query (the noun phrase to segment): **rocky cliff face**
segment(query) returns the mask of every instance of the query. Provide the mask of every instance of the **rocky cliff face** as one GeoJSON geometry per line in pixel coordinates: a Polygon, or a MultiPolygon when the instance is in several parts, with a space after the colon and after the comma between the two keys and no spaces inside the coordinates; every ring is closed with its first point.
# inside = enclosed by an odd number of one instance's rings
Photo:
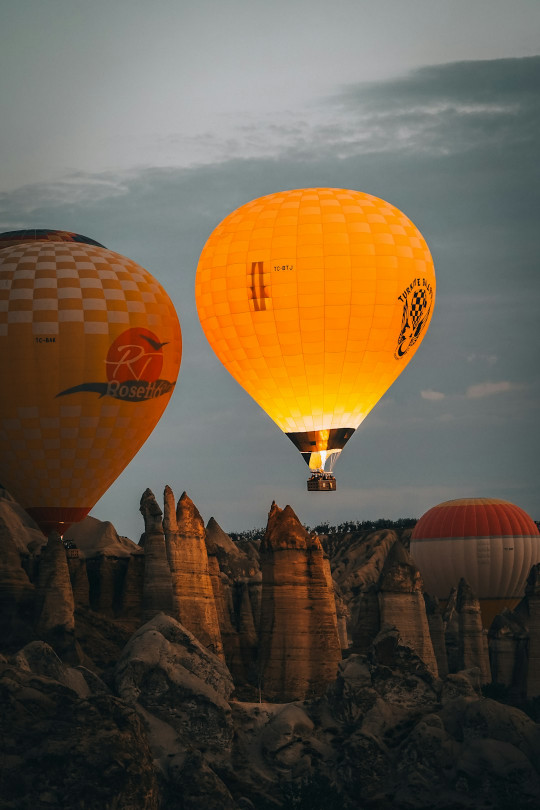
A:
{"type": "Polygon", "coordinates": [[[459,620],[459,669],[466,669],[472,667],[478,667],[481,673],[482,683],[489,683],[491,679],[487,638],[483,626],[479,600],[474,594],[467,581],[461,578],[457,591],[456,608],[459,620]]]}
{"type": "Polygon", "coordinates": [[[167,486],[164,495],[164,521],[166,546],[173,587],[173,615],[189,630],[195,635],[202,644],[223,659],[223,646],[209,568],[208,557],[205,542],[205,529],[204,522],[194,504],[185,491],[182,495],[175,509],[173,491],[167,486]]]}
{"type": "Polygon", "coordinates": [[[307,696],[319,695],[335,677],[341,654],[333,592],[327,578],[322,547],[319,540],[304,529],[289,505],[283,510],[272,503],[265,536],[261,547],[262,597],[259,670],[263,693],[266,699],[283,701],[303,699],[307,696]]]}
{"type": "Polygon", "coordinates": [[[338,586],[348,610],[349,617],[347,634],[353,650],[360,653],[365,652],[379,632],[381,625],[380,605],[378,594],[378,587],[381,573],[390,550],[398,540],[394,531],[384,530],[370,534],[362,533],[354,534],[338,547],[332,559],[333,576],[338,586]]]}
{"type": "Polygon", "coordinates": [[[0,806],[4,808],[36,809],[85,807],[90,808],[122,807],[128,810],[158,810],[158,774],[154,767],[142,720],[134,709],[114,695],[93,673],[86,671],[87,681],[82,670],[66,667],[46,644],[35,642],[10,661],[0,659],[0,758],[4,766],[0,770],[0,806]]]}
{"type": "MultiPolygon", "coordinates": [[[[394,531],[384,530],[378,532],[353,534],[345,545],[335,553],[333,560],[333,575],[347,605],[348,619],[348,634],[353,652],[365,652],[383,627],[387,625],[396,627],[404,641],[416,650],[433,672],[437,674],[439,663],[435,651],[423,594],[423,584],[416,565],[394,531]]],[[[444,647],[438,637],[439,654],[442,671],[447,671],[444,647]]],[[[435,620],[432,624],[436,636],[437,630],[435,620]]]]}
{"type": "MultiPolygon", "coordinates": [[[[492,682],[509,688],[515,699],[522,700],[526,697],[527,681],[529,634],[523,618],[519,613],[505,608],[494,620],[489,630],[488,637],[489,657],[492,682]]],[[[530,688],[535,688],[532,682],[530,688]]]]}
{"type": "Polygon", "coordinates": [[[524,611],[526,615],[525,619],[529,632],[527,695],[531,697],[540,696],[540,563],[533,567],[527,581],[524,611]]]}
{"type": "Polygon", "coordinates": [[[424,598],[428,623],[429,631],[437,664],[438,673],[440,677],[444,677],[449,673],[448,664],[448,660],[445,639],[445,630],[442,612],[437,598],[424,593],[424,598]]]}
{"type": "Polygon", "coordinates": [[[36,589],[35,612],[36,629],[39,635],[46,640],[51,641],[59,652],[67,656],[75,655],[75,625],[74,612],[75,606],[65,548],[59,535],[53,531],[49,537],[47,544],[42,550],[39,567],[39,575],[36,589]]]}
{"type": "Polygon", "coordinates": [[[30,638],[31,633],[32,615],[34,607],[34,587],[22,565],[21,555],[14,538],[13,530],[0,512],[0,638],[4,639],[4,644],[9,644],[11,639],[16,645],[18,640],[30,638]]]}
{"type": "Polygon", "coordinates": [[[430,670],[437,676],[438,668],[430,633],[423,593],[423,583],[415,564],[407,550],[397,541],[391,548],[385,561],[379,582],[379,598],[381,623],[396,627],[404,644],[414,649],[430,670]]]}
{"type": "Polygon", "coordinates": [[[260,623],[261,577],[258,555],[253,555],[253,550],[249,548],[250,554],[238,547],[219,525],[212,516],[206,527],[205,540],[209,563],[209,567],[226,662],[237,684],[249,684],[253,685],[257,684],[256,665],[259,643],[258,632],[260,623]]]}

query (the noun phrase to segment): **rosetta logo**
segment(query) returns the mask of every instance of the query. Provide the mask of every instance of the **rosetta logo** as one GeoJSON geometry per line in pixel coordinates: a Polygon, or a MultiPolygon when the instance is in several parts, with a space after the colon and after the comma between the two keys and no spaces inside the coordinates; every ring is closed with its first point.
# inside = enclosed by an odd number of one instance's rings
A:
{"type": "Polygon", "coordinates": [[[161,342],[155,334],[146,328],[130,328],[117,337],[109,348],[105,361],[107,382],[95,382],[83,383],[58,393],[57,397],[80,392],[97,392],[101,397],[108,396],[125,401],[138,402],[156,398],[170,392],[176,383],[160,379],[163,363],[163,348],[169,342],[161,342]]]}
{"type": "Polygon", "coordinates": [[[110,346],[105,362],[109,381],[145,380],[149,381],[158,380],[163,364],[163,356],[162,347],[168,344],[159,342],[157,336],[147,329],[131,328],[122,333],[110,346]]]}
{"type": "Polygon", "coordinates": [[[394,357],[399,360],[415,345],[423,332],[429,319],[433,300],[433,291],[430,283],[423,279],[415,278],[398,298],[403,304],[403,310],[401,328],[394,357]]]}

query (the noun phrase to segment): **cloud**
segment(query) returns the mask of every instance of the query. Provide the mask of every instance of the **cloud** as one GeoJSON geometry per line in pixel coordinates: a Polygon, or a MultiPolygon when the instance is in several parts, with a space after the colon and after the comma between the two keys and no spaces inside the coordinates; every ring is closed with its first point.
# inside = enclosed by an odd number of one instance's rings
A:
{"type": "Polygon", "coordinates": [[[472,353],[467,356],[467,362],[472,363],[478,362],[481,363],[486,364],[491,367],[495,365],[498,361],[498,356],[494,354],[486,354],[472,353]]]}
{"type": "Polygon", "coordinates": [[[530,146],[534,145],[540,114],[537,89],[540,78],[540,57],[462,62],[424,67],[392,81],[368,84],[351,85],[332,100],[336,106],[355,117],[358,135],[356,139],[357,148],[428,151],[442,156],[473,149],[482,144],[484,148],[496,148],[509,140],[518,140],[530,146]],[[528,124],[516,128],[518,122],[528,124]]]}
{"type": "Polygon", "coordinates": [[[433,401],[439,401],[445,399],[445,394],[441,392],[436,391],[429,389],[421,391],[421,397],[426,400],[433,401]]]}
{"type": "Polygon", "coordinates": [[[465,396],[468,399],[476,399],[516,390],[520,390],[523,386],[507,381],[501,381],[499,382],[486,382],[472,385],[467,388],[465,396]]]}

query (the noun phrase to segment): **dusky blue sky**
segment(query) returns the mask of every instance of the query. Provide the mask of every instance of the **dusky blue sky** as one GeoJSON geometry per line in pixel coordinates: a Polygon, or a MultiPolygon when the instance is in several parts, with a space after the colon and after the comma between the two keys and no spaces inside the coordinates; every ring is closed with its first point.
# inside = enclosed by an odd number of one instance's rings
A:
{"type": "Polygon", "coordinates": [[[515,502],[538,520],[540,509],[538,197],[540,109],[540,5],[536,0],[453,2],[410,0],[311,2],[179,2],[30,0],[6,4],[0,36],[0,95],[3,112],[0,136],[0,230],[44,226],[78,231],[141,263],[162,283],[175,303],[183,330],[184,355],[177,388],[164,417],[144,447],[91,513],[136,540],[143,528],[137,505],[146,486],[160,498],[166,483],[179,495],[186,489],[207,521],[212,514],[227,531],[263,526],[271,502],[290,503],[305,523],[418,515],[439,501],[464,496],[500,497],[515,502]],[[437,304],[430,329],[415,358],[350,441],[337,466],[338,492],[315,494],[305,492],[306,467],[296,449],[220,365],[205,340],[196,315],[193,286],[198,257],[209,233],[229,211],[261,194],[305,186],[348,187],[380,196],[401,208],[423,232],[434,257],[438,283],[437,304]]]}

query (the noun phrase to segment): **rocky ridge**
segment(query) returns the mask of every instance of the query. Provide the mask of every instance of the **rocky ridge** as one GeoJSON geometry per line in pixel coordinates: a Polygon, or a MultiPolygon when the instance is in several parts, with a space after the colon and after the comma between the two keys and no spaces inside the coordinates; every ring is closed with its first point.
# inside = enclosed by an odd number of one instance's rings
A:
{"type": "Polygon", "coordinates": [[[196,507],[184,492],[180,512],[166,489],[163,511],[149,489],[140,501],[145,530],[139,545],[118,536],[110,523],[98,527],[94,548],[89,525],[79,527],[87,539],[78,544],[75,530],[63,545],[56,536],[39,543],[16,511],[0,527],[0,540],[7,549],[4,562],[5,600],[0,603],[0,619],[6,631],[0,656],[0,754],[9,767],[0,773],[0,808],[102,807],[261,810],[293,808],[360,810],[536,808],[540,795],[540,726],[518,708],[483,697],[481,688],[492,676],[494,688],[511,688],[518,703],[537,686],[526,669],[534,662],[538,568],[533,569],[522,605],[500,615],[487,636],[478,624],[479,602],[462,581],[442,614],[436,601],[425,594],[415,563],[392,530],[353,534],[328,558],[320,539],[303,527],[291,507],[271,506],[265,536],[258,542],[235,544],[213,519],[205,527],[196,507]],[[217,626],[224,653],[215,645],[217,626]],[[75,798],[77,780],[84,793],[75,798]],[[104,778],[95,781],[95,767],[104,778]]]}

